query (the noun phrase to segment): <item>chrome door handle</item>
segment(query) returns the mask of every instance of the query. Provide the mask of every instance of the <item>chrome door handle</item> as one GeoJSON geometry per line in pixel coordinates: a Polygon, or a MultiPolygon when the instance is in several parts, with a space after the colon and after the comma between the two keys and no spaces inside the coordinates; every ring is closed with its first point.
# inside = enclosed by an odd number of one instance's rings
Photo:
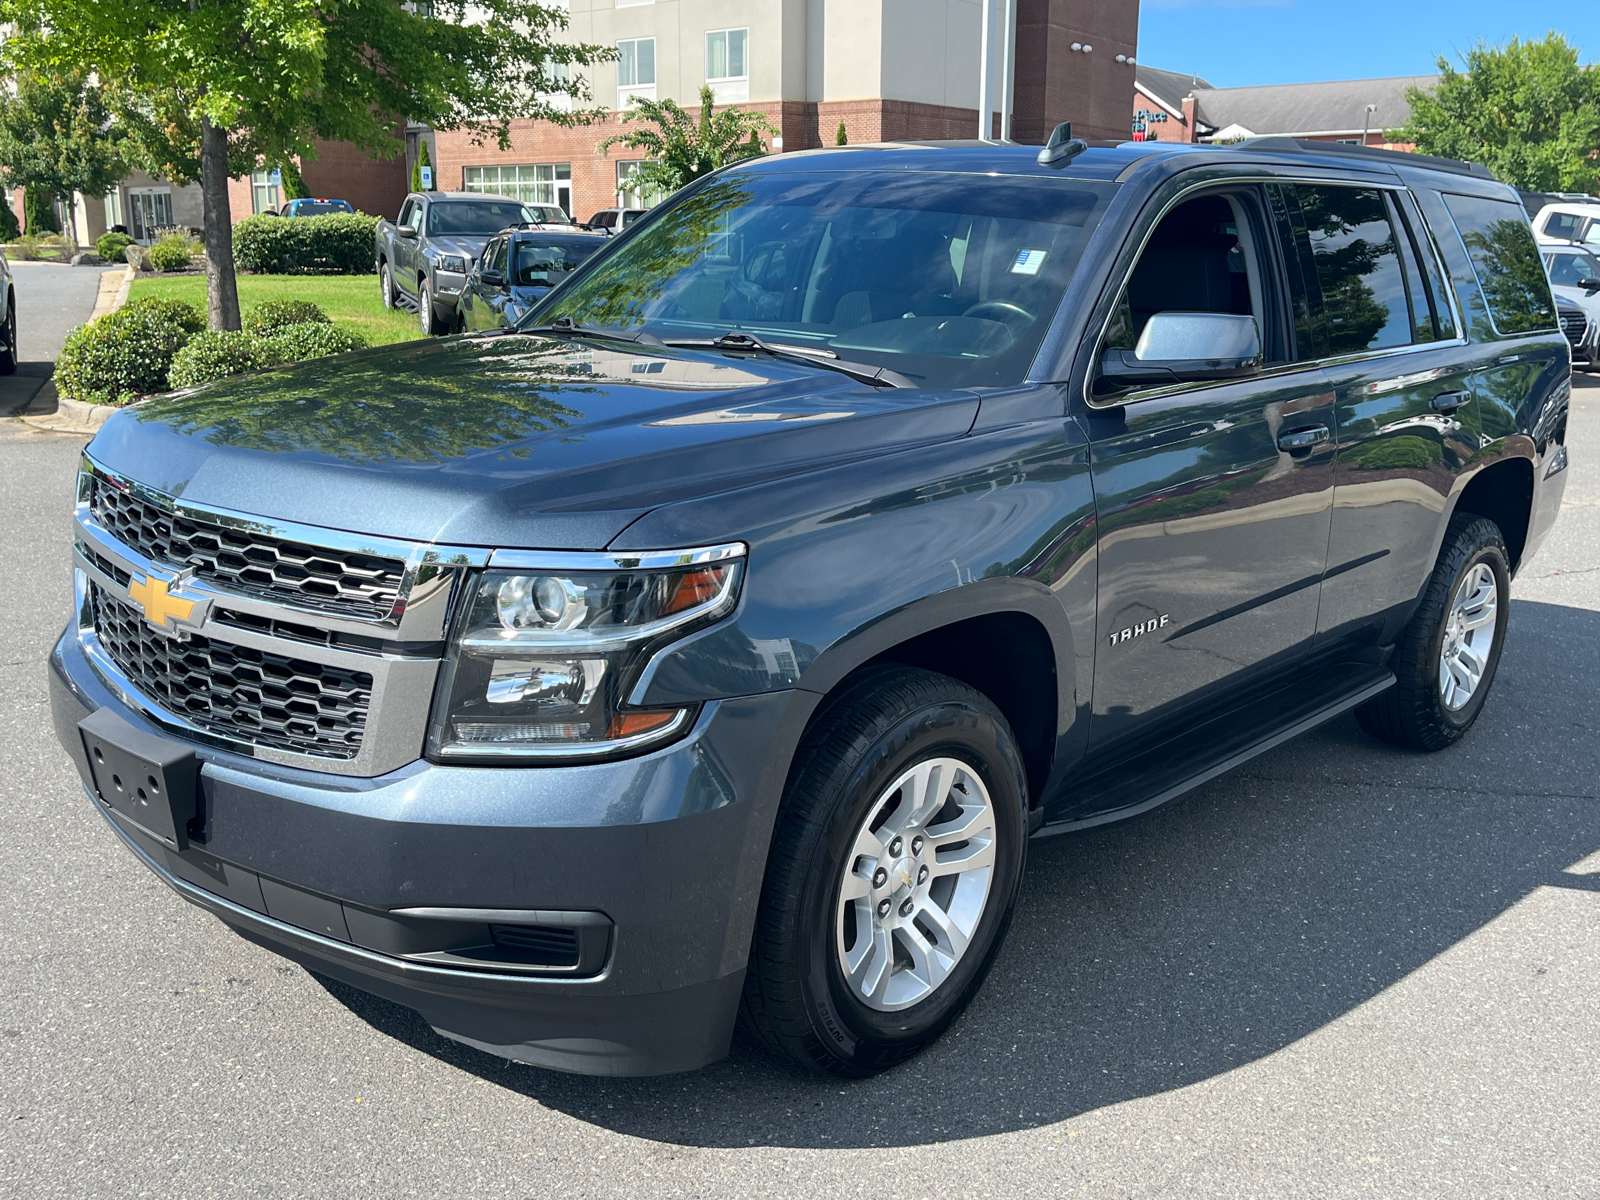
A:
{"type": "Polygon", "coordinates": [[[1310,427],[1303,427],[1280,434],[1276,442],[1280,449],[1293,454],[1307,451],[1330,437],[1330,430],[1324,424],[1310,427]]]}
{"type": "Polygon", "coordinates": [[[1450,414],[1467,403],[1472,399],[1472,394],[1468,391],[1463,390],[1436,394],[1430,401],[1431,408],[1442,414],[1450,414]]]}

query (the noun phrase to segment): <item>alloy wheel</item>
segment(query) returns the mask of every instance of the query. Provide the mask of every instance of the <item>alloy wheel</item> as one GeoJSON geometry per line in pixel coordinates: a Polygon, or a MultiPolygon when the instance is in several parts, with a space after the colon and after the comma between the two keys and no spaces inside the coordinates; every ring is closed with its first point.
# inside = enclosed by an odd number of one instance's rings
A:
{"type": "Polygon", "coordinates": [[[1448,613],[1439,664],[1439,683],[1442,702],[1449,711],[1456,712],[1466,706],[1478,688],[1490,659],[1497,628],[1498,590],[1494,571],[1487,563],[1478,562],[1467,571],[1457,588],[1448,613]]]}
{"type": "Polygon", "coordinates": [[[908,1008],[930,997],[962,959],[982,918],[990,892],[995,863],[996,813],[987,788],[972,768],[958,759],[943,757],[922,761],[904,772],[878,796],[857,833],[840,884],[834,919],[838,963],[851,993],[869,1008],[886,1012],[908,1008]]]}

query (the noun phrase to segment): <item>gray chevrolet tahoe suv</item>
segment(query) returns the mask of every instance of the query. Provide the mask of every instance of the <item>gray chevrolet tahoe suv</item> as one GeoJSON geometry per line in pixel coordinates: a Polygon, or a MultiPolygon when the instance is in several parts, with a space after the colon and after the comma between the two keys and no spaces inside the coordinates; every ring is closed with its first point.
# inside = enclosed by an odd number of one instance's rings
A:
{"type": "Polygon", "coordinates": [[[862,1076],[901,1061],[940,1035],[981,986],[1011,919],[1029,841],[1137,814],[1345,710],[1383,740],[1428,752],[1462,738],[1484,707],[1506,635],[1510,582],[1552,527],[1565,479],[1570,357],[1517,195],[1465,164],[1272,138],[1215,148],[1056,141],[1043,151],[989,144],[859,146],[742,162],[681,190],[575,270],[512,329],[319,359],[148,401],[108,420],[82,460],[73,554],[77,607],[49,662],[56,729],[110,830],[165,883],[248,938],[322,973],[415,1009],[442,1034],[510,1059],[586,1073],[690,1070],[724,1055],[737,1018],[772,1049],[816,1070],[862,1076]]]}

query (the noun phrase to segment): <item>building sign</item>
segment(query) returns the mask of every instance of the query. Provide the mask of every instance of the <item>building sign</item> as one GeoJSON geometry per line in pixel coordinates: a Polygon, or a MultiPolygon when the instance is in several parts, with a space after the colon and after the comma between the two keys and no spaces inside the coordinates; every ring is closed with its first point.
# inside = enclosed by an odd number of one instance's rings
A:
{"type": "Polygon", "coordinates": [[[1157,123],[1166,123],[1169,115],[1164,111],[1139,109],[1134,113],[1132,124],[1132,141],[1139,142],[1150,140],[1159,140],[1155,134],[1149,131],[1149,125],[1157,123]]]}

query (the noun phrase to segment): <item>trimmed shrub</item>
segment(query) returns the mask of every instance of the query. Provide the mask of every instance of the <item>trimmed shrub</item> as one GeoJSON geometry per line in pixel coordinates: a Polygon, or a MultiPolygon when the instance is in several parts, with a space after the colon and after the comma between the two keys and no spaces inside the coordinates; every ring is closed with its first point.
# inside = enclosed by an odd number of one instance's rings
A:
{"type": "Polygon", "coordinates": [[[325,317],[322,322],[314,321],[291,325],[281,328],[263,340],[278,362],[294,361],[343,353],[366,347],[367,343],[364,337],[326,322],[325,317]]]}
{"type": "Polygon", "coordinates": [[[52,196],[35,188],[24,188],[24,207],[23,224],[26,233],[36,237],[48,233],[60,233],[60,225],[54,208],[52,196]]]}
{"type": "Polygon", "coordinates": [[[171,360],[205,325],[205,318],[191,305],[181,301],[140,298],[114,312],[72,330],[58,358],[54,377],[61,394],[89,403],[122,405],[140,395],[167,389],[171,360]]]}
{"type": "Polygon", "coordinates": [[[150,247],[149,258],[156,271],[171,272],[186,270],[192,262],[191,244],[187,236],[174,236],[168,235],[150,247]]]}
{"type": "Polygon", "coordinates": [[[287,274],[371,274],[375,268],[375,235],[377,218],[363,214],[338,214],[288,219],[263,214],[241,220],[233,229],[235,261],[238,269],[256,273],[287,274]]]}
{"type": "Polygon", "coordinates": [[[197,334],[173,357],[168,375],[169,386],[173,388],[191,387],[224,377],[267,368],[276,362],[265,339],[244,331],[207,331],[197,334]]]}
{"type": "Polygon", "coordinates": [[[320,307],[313,302],[298,300],[268,300],[254,307],[243,317],[242,325],[245,330],[260,335],[272,334],[287,327],[310,323],[331,324],[330,319],[320,307]]]}
{"type": "Polygon", "coordinates": [[[0,242],[9,242],[17,238],[22,231],[15,212],[11,209],[9,189],[0,188],[0,242]]]}
{"type": "Polygon", "coordinates": [[[134,241],[129,235],[113,232],[109,232],[100,236],[95,243],[96,253],[108,262],[124,262],[126,248],[134,241]]]}

